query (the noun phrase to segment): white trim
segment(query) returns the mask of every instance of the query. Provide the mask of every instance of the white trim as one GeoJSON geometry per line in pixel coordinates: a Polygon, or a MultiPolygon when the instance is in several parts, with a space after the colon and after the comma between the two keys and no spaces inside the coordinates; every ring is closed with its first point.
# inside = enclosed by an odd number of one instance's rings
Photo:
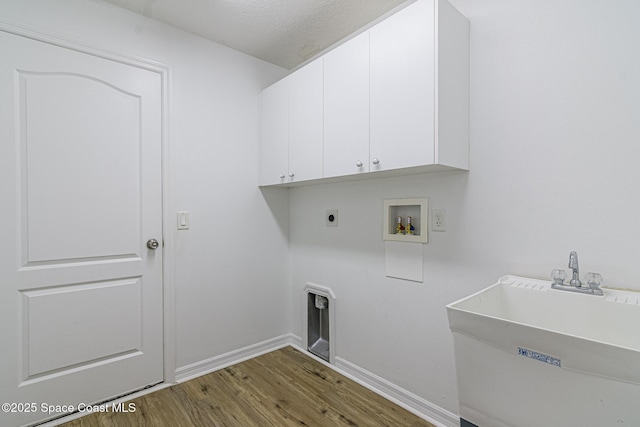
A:
{"type": "Polygon", "coordinates": [[[175,280],[175,257],[173,249],[173,240],[172,189],[174,181],[172,164],[173,154],[173,147],[171,143],[171,66],[159,62],[107,49],[73,38],[62,36],[55,33],[38,28],[5,20],[0,18],[0,31],[31,39],[37,41],[139,68],[159,74],[161,78],[162,94],[161,138],[162,172],[162,217],[164,246],[163,251],[163,269],[162,273],[163,299],[163,372],[164,382],[169,383],[175,382],[175,330],[174,326],[175,312],[174,298],[175,280]]]}
{"type": "MultiPolygon", "coordinates": [[[[171,386],[171,384],[161,383],[160,384],[147,388],[135,392],[104,403],[104,404],[109,405],[123,403],[163,389],[171,386]]],[[[52,427],[67,423],[82,417],[87,416],[92,414],[92,412],[85,411],[87,412],[78,412],[63,416],[41,424],[36,424],[37,427],[52,427]]]]}
{"type": "Polygon", "coordinates": [[[175,180],[173,161],[175,157],[171,131],[172,112],[171,108],[172,104],[171,92],[172,84],[172,69],[165,65],[161,73],[162,81],[162,161],[163,235],[163,320],[164,342],[164,381],[168,383],[176,383],[176,345],[175,322],[175,265],[174,238],[176,230],[174,226],[173,217],[174,206],[173,199],[173,191],[175,180]]]}
{"type": "Polygon", "coordinates": [[[170,69],[168,65],[155,61],[125,53],[104,48],[72,37],[64,36],[36,27],[17,23],[0,18],[0,30],[8,33],[68,49],[121,63],[138,67],[153,72],[163,73],[170,69]]]}
{"type": "Polygon", "coordinates": [[[286,334],[270,339],[242,348],[235,350],[182,367],[176,369],[176,382],[181,383],[192,379],[224,368],[250,359],[261,355],[290,345],[293,340],[292,334],[286,334]]]}
{"type": "Polygon", "coordinates": [[[460,421],[458,416],[402,388],[356,365],[340,357],[336,357],[335,360],[336,371],[352,379],[365,387],[420,417],[439,427],[459,427],[460,421]]]}
{"type": "MultiPolygon", "coordinates": [[[[292,334],[285,334],[280,336],[189,365],[179,368],[176,372],[177,382],[181,383],[287,346],[293,347],[327,367],[361,385],[379,395],[438,427],[459,427],[460,420],[458,416],[380,377],[340,357],[336,357],[336,365],[332,365],[304,350],[300,345],[302,340],[299,336],[292,334]]],[[[125,402],[143,396],[170,386],[167,382],[117,399],[113,403],[125,402]]],[[[71,414],[70,415],[42,424],[42,427],[52,427],[78,418],[86,414],[71,414]]]]}
{"type": "Polygon", "coordinates": [[[291,333],[289,334],[290,338],[289,345],[299,350],[304,352],[306,354],[310,354],[312,353],[308,353],[303,350],[303,341],[301,337],[297,335],[291,333]]]}
{"type": "MultiPolygon", "coordinates": [[[[175,373],[176,378],[175,383],[181,383],[247,360],[278,349],[291,345],[292,342],[300,343],[300,338],[292,334],[286,334],[278,337],[274,338],[211,358],[178,369],[175,373]]],[[[135,392],[108,402],[108,404],[126,402],[171,386],[170,382],[165,382],[155,386],[135,392]]],[[[61,417],[42,424],[38,427],[53,427],[68,422],[89,414],[86,412],[82,413],[76,413],[61,417]]]]}
{"type": "MultiPolygon", "coordinates": [[[[335,357],[335,364],[330,364],[307,351],[292,342],[290,345],[303,353],[329,368],[348,378],[419,417],[431,423],[437,427],[460,427],[460,420],[459,416],[448,411],[380,377],[338,356],[335,357]]],[[[300,341],[299,337],[292,335],[292,337],[300,341]]]]}

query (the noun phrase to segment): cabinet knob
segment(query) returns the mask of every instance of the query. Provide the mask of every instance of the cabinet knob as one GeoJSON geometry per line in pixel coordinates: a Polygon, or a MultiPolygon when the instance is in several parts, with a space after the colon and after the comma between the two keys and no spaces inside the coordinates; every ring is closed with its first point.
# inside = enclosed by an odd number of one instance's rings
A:
{"type": "Polygon", "coordinates": [[[294,177],[294,173],[292,172],[290,172],[289,175],[290,178],[293,178],[294,177]]]}
{"type": "Polygon", "coordinates": [[[372,160],[372,162],[374,165],[378,165],[380,163],[379,159],[374,157],[372,160]]]}
{"type": "Polygon", "coordinates": [[[283,179],[285,178],[285,175],[284,174],[280,174],[280,178],[283,179]]]}
{"type": "Polygon", "coordinates": [[[363,163],[359,160],[357,161],[356,162],[356,166],[359,168],[363,166],[363,163]]]}

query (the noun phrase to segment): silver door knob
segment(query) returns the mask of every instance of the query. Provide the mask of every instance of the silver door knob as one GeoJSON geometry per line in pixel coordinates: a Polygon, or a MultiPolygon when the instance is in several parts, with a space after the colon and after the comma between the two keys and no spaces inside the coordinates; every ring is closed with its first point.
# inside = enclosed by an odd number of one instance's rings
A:
{"type": "Polygon", "coordinates": [[[280,174],[280,178],[283,179],[285,178],[285,175],[284,174],[280,174]]]}
{"type": "Polygon", "coordinates": [[[149,239],[146,244],[148,248],[152,250],[156,250],[159,246],[160,245],[158,241],[155,239],[149,239]]]}
{"type": "Polygon", "coordinates": [[[289,177],[293,178],[294,177],[294,173],[292,172],[290,172],[289,175],[289,177]]]}
{"type": "Polygon", "coordinates": [[[374,165],[378,165],[380,161],[379,160],[379,159],[374,157],[372,160],[372,162],[374,165]]]}
{"type": "Polygon", "coordinates": [[[356,160],[356,165],[358,168],[363,166],[363,164],[359,159],[357,162],[356,160]]]}

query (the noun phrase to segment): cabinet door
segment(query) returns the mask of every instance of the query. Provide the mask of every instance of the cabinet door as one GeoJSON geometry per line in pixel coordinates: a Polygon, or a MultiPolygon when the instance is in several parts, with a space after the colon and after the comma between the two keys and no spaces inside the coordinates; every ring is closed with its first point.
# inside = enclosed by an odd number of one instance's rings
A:
{"type": "Polygon", "coordinates": [[[435,108],[434,35],[434,0],[419,0],[370,29],[370,141],[371,171],[409,167],[434,163],[435,108]]]}
{"type": "Polygon", "coordinates": [[[261,100],[261,123],[260,168],[259,181],[261,185],[272,185],[287,182],[288,178],[288,123],[289,119],[288,98],[288,81],[286,78],[263,90],[261,100]]]}
{"type": "Polygon", "coordinates": [[[289,171],[287,179],[291,182],[321,178],[322,174],[323,150],[323,60],[320,58],[288,76],[289,84],[289,171]]]}
{"type": "Polygon", "coordinates": [[[369,33],[365,32],[328,53],[324,57],[324,176],[329,177],[369,172],[369,33]]]}

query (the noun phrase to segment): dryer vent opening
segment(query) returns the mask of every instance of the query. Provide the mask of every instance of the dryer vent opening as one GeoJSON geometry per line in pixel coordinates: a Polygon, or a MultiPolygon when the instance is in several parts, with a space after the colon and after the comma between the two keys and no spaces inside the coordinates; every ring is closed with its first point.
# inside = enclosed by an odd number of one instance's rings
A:
{"type": "Polygon", "coordinates": [[[318,357],[330,363],[332,363],[335,352],[333,338],[334,332],[333,328],[334,306],[334,296],[330,289],[314,285],[308,285],[305,289],[306,321],[305,346],[306,350],[318,357]]]}
{"type": "Polygon", "coordinates": [[[328,362],[330,353],[330,341],[329,304],[328,298],[312,293],[308,293],[308,322],[307,324],[308,346],[307,350],[328,362]]]}

